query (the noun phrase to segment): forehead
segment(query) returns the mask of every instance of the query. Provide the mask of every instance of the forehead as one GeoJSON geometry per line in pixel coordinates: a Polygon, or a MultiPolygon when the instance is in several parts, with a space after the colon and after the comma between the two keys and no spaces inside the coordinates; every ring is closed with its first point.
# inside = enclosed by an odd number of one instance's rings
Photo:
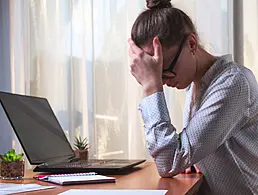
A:
{"type": "Polygon", "coordinates": [[[152,56],[154,55],[154,49],[152,45],[146,45],[141,47],[143,51],[152,56]]]}
{"type": "MultiPolygon", "coordinates": [[[[163,47],[162,46],[162,51],[164,60],[170,59],[171,58],[175,56],[177,52],[178,47],[174,46],[173,46],[169,48],[163,47]]],[[[148,54],[152,56],[154,55],[154,49],[152,45],[145,45],[147,46],[142,46],[142,50],[148,54]]]]}

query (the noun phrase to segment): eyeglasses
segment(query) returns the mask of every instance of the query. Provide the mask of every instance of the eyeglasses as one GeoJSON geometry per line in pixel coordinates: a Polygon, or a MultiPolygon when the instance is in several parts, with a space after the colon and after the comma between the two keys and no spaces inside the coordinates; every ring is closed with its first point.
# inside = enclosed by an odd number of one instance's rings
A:
{"type": "Polygon", "coordinates": [[[173,70],[178,60],[178,58],[179,58],[183,48],[185,42],[188,36],[184,36],[184,37],[180,45],[178,52],[177,52],[175,57],[170,65],[168,69],[163,70],[163,73],[162,78],[173,78],[177,75],[176,74],[173,70]],[[164,75],[164,72],[169,72],[173,74],[171,75],[164,75]]]}

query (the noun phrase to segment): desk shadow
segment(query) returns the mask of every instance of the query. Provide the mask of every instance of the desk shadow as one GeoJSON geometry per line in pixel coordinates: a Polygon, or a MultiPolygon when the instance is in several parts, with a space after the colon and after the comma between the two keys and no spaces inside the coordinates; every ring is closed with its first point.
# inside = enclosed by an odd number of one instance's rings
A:
{"type": "Polygon", "coordinates": [[[116,172],[110,173],[113,175],[125,175],[136,172],[142,170],[142,167],[135,167],[133,168],[127,169],[116,172]]]}
{"type": "Polygon", "coordinates": [[[33,178],[25,178],[21,179],[21,181],[24,180],[28,181],[31,180],[36,180],[33,178]]]}

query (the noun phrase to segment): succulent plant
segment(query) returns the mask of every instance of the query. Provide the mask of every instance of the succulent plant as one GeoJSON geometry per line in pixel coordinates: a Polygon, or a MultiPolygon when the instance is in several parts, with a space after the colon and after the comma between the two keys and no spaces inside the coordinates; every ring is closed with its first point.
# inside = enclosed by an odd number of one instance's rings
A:
{"type": "Polygon", "coordinates": [[[88,145],[88,139],[86,138],[82,139],[81,136],[77,136],[79,137],[75,137],[74,149],[79,150],[87,150],[89,148],[88,145]]]}
{"type": "Polygon", "coordinates": [[[21,160],[21,158],[22,158],[24,154],[23,153],[19,154],[16,154],[14,149],[12,149],[6,153],[2,155],[0,155],[0,160],[1,158],[2,162],[15,162],[21,160]]]}

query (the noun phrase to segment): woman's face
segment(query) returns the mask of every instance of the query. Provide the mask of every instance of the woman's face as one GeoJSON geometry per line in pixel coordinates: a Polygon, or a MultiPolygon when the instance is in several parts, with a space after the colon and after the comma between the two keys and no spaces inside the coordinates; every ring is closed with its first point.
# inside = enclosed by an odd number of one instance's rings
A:
{"type": "MultiPolygon", "coordinates": [[[[181,43],[178,44],[169,48],[163,48],[163,84],[165,84],[170,87],[175,87],[178,89],[184,89],[189,86],[194,79],[195,77],[197,67],[196,52],[198,44],[195,35],[190,34],[190,35],[182,39],[181,43]]],[[[151,52],[150,48],[144,47],[142,49],[148,53],[151,52]]]]}

